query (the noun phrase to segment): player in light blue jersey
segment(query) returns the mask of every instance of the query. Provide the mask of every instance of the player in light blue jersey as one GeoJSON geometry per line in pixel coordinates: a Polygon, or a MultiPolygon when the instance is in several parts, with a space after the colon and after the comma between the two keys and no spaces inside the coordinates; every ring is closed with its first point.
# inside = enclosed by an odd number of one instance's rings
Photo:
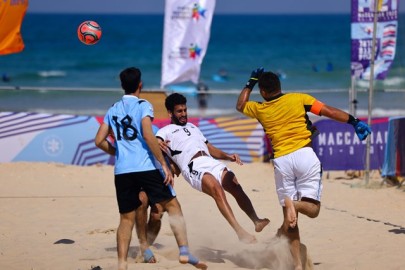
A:
{"type": "Polygon", "coordinates": [[[170,192],[169,184],[173,184],[173,175],[164,158],[152,129],[153,111],[152,105],[146,100],[138,98],[142,89],[141,72],[138,68],[132,67],[124,70],[120,73],[121,85],[126,94],[108,110],[95,138],[95,145],[105,152],[115,156],[115,166],[114,170],[116,195],[120,214],[120,222],[117,233],[118,270],[126,270],[128,253],[133,228],[135,224],[140,246],[145,262],[155,263],[156,259],[149,247],[146,234],[147,226],[145,211],[137,211],[142,204],[139,195],[142,190],[146,193],[151,205],[156,205],[168,212],[170,224],[180,250],[179,263],[189,263],[200,269],[207,269],[207,265],[189,253],[185,222],[178,199],[170,192]],[[114,146],[107,139],[111,131],[115,139],[114,146]],[[155,158],[160,164],[164,175],[163,177],[155,163],[155,158]]]}

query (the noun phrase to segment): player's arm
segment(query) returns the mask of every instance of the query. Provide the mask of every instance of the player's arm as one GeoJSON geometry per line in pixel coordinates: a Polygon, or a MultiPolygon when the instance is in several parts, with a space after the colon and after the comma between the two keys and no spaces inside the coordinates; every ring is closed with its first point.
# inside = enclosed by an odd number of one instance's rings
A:
{"type": "Polygon", "coordinates": [[[244,164],[242,163],[238,154],[228,154],[217,148],[211,144],[212,143],[207,142],[207,146],[210,154],[211,156],[217,159],[226,160],[230,161],[235,162],[240,165],[244,164]]]}
{"type": "Polygon", "coordinates": [[[356,133],[359,139],[362,140],[366,139],[369,134],[371,134],[371,128],[367,124],[363,122],[351,115],[339,109],[322,103],[318,101],[315,101],[311,108],[311,112],[323,116],[327,117],[336,121],[351,124],[354,128],[356,133]]]}
{"type": "Polygon", "coordinates": [[[110,134],[110,130],[109,126],[105,123],[102,123],[99,128],[97,133],[95,137],[95,145],[102,150],[108,154],[113,155],[115,155],[116,150],[114,146],[107,140],[107,138],[110,134]]]}
{"type": "Polygon", "coordinates": [[[172,174],[177,176],[178,177],[180,175],[181,171],[179,167],[177,165],[170,157],[165,154],[163,155],[166,155],[166,159],[168,163],[171,170],[172,174]]]}
{"type": "Polygon", "coordinates": [[[169,166],[173,175],[179,176],[181,172],[180,168],[177,165],[170,157],[167,153],[169,151],[167,142],[164,141],[161,137],[157,136],[156,136],[158,143],[167,163],[169,166]]]}
{"type": "Polygon", "coordinates": [[[165,175],[165,178],[164,183],[173,185],[174,183],[173,176],[171,171],[166,163],[158,142],[153,132],[151,118],[147,116],[142,119],[142,127],[143,137],[145,140],[152,153],[159,162],[161,165],[165,175]]]}
{"type": "Polygon", "coordinates": [[[261,74],[264,72],[264,68],[256,68],[258,69],[253,70],[248,81],[242,90],[238,98],[238,100],[236,106],[236,110],[242,113],[247,102],[249,101],[250,95],[261,74]]]}
{"type": "Polygon", "coordinates": [[[252,90],[246,87],[241,91],[241,92],[239,96],[237,101],[236,110],[242,113],[243,113],[244,108],[247,102],[249,101],[252,90]]]}
{"type": "Polygon", "coordinates": [[[324,104],[319,101],[315,101],[311,108],[311,112],[318,115],[327,117],[336,121],[340,122],[347,123],[349,119],[349,114],[337,108],[324,104]]]}

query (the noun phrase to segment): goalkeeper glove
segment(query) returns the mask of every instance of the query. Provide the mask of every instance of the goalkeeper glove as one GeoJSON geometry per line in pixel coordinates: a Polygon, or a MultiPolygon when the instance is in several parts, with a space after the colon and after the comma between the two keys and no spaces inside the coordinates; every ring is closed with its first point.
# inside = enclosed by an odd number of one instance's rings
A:
{"type": "Polygon", "coordinates": [[[368,135],[371,134],[371,128],[365,123],[356,118],[351,115],[349,115],[349,119],[347,123],[351,124],[354,128],[357,135],[360,140],[362,141],[367,138],[368,135]]]}
{"type": "Polygon", "coordinates": [[[251,90],[253,89],[256,83],[257,83],[260,76],[264,71],[264,69],[262,66],[261,68],[257,68],[257,69],[252,71],[250,78],[247,83],[246,82],[245,88],[249,88],[251,90]]]}

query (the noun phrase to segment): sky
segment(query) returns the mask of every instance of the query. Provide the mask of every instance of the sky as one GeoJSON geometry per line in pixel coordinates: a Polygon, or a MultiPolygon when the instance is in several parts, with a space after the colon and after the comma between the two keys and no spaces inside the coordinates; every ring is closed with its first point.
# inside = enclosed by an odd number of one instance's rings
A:
{"type": "MultiPolygon", "coordinates": [[[[215,11],[218,14],[253,14],[257,13],[270,14],[302,13],[307,14],[313,13],[314,14],[332,14],[336,13],[341,14],[350,14],[351,0],[284,0],[280,1],[276,0],[217,0],[215,11]]],[[[46,13],[129,13],[142,14],[149,13],[164,14],[164,0],[63,0],[29,0],[29,4],[28,13],[37,13],[41,12],[46,13]]],[[[405,12],[405,5],[400,5],[400,12],[405,12]]]]}

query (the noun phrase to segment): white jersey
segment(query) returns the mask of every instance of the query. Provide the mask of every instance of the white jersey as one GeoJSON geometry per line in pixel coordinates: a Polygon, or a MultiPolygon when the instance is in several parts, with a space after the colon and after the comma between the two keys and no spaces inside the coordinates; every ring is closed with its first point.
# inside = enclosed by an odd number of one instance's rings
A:
{"type": "Polygon", "coordinates": [[[191,123],[187,123],[187,124],[183,126],[172,124],[170,124],[158,130],[155,136],[160,138],[164,141],[169,141],[168,145],[170,150],[168,154],[177,165],[181,171],[188,169],[188,165],[193,156],[199,151],[203,151],[209,155],[209,151],[207,145],[207,140],[198,127],[191,123]]]}

